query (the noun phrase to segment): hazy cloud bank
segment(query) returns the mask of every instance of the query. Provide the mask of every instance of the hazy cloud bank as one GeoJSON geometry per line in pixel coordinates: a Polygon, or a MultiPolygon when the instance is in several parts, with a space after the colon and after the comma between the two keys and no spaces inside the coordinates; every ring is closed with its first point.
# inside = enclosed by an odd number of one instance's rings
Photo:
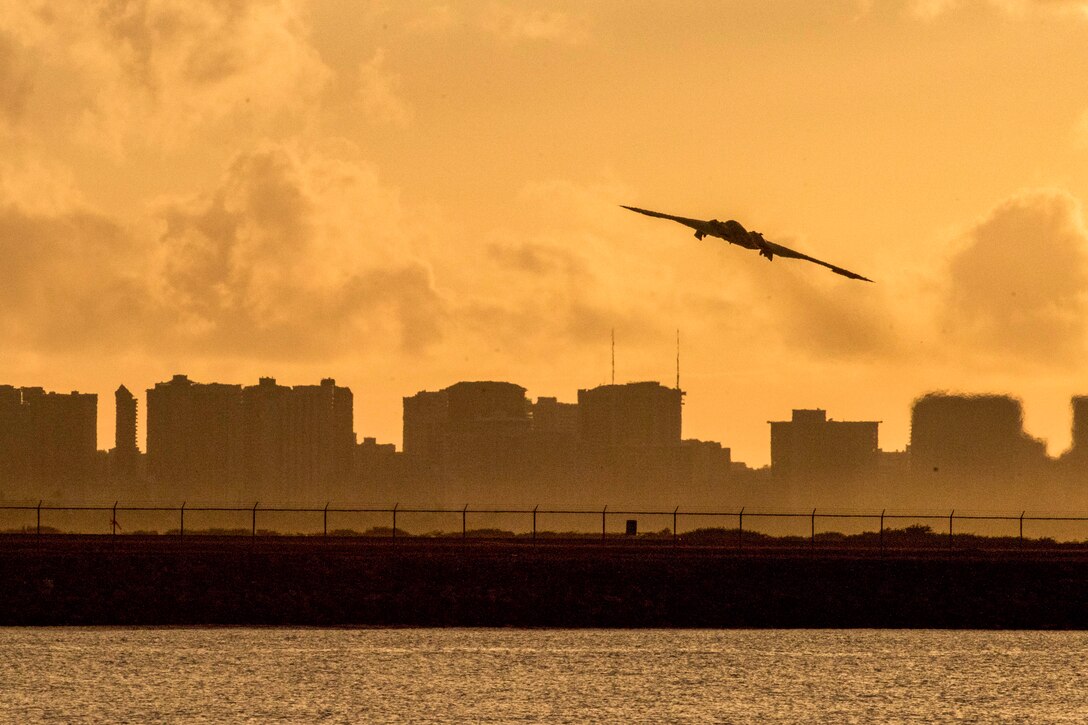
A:
{"type": "Polygon", "coordinates": [[[953,343],[984,357],[1010,358],[1044,365],[1059,366],[1076,363],[1085,350],[1084,318],[1088,308],[1088,232],[1085,228],[1081,203],[1063,190],[1029,191],[1001,203],[965,235],[966,246],[951,257],[942,321],[953,343]]]}
{"type": "Polygon", "coordinates": [[[289,0],[240,0],[230,3],[213,0],[91,0],[75,3],[27,2],[12,0],[0,4],[0,96],[9,122],[52,127],[91,146],[104,147],[119,155],[127,145],[178,145],[191,142],[195,133],[244,122],[250,128],[261,128],[304,110],[322,90],[330,74],[309,42],[300,7],[289,0]]]}
{"type": "Polygon", "coordinates": [[[188,349],[210,354],[297,358],[343,353],[344,339],[359,339],[416,352],[439,340],[445,310],[426,265],[409,251],[410,224],[401,224],[399,201],[366,166],[317,156],[307,158],[283,146],[271,145],[236,157],[213,190],[187,198],[159,201],[148,220],[118,220],[78,207],[34,212],[7,198],[0,209],[0,256],[9,261],[2,319],[5,330],[17,341],[43,347],[93,348],[188,349]],[[158,223],[157,237],[146,238],[136,230],[158,223]]]}

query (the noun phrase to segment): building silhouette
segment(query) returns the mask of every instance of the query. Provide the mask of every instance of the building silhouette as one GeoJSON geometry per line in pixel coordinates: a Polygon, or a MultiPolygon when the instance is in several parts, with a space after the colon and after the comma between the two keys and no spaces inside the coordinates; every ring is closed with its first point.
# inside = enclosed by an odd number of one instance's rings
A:
{"type": "Polygon", "coordinates": [[[409,457],[423,470],[432,470],[441,464],[446,432],[448,425],[448,393],[444,390],[434,392],[421,391],[412,396],[403,398],[403,453],[409,457]]]}
{"type": "Polygon", "coordinates": [[[730,449],[718,442],[682,439],[683,391],[654,382],[614,384],[578,390],[576,404],[545,395],[531,401],[524,386],[502,381],[465,381],[403,398],[404,452],[368,437],[356,445],[352,391],[329,378],[315,385],[284,386],[268,376],[249,386],[194,382],[182,374],[147,389],[147,454],[139,453],[138,401],[123,384],[116,389],[115,446],[107,453],[96,450],[97,395],[50,393],[39,387],[0,386],[0,498],[51,498],[136,497],[172,501],[320,502],[337,500],[423,503],[619,505],[916,506],[1028,507],[1044,497],[1065,506],[1082,506],[1088,499],[1088,396],[1072,397],[1072,445],[1057,461],[1047,456],[1044,443],[1024,433],[1020,401],[1006,396],[924,395],[911,406],[911,441],[904,451],[879,450],[879,421],[831,421],[824,410],[794,409],[790,420],[770,421],[771,466],[754,470],[732,460],[730,449]]]}
{"type": "Polygon", "coordinates": [[[458,382],[437,392],[423,391],[403,399],[404,451],[408,456],[436,464],[442,463],[463,444],[500,446],[504,441],[526,435],[532,427],[531,407],[524,387],[512,383],[491,381],[458,382]]]}
{"type": "Polygon", "coordinates": [[[537,437],[552,437],[559,441],[571,444],[577,440],[579,428],[579,406],[574,403],[562,403],[555,397],[540,397],[531,406],[532,429],[537,437]]]}
{"type": "Polygon", "coordinates": [[[682,391],[656,382],[634,382],[623,384],[611,384],[578,391],[580,481],[583,490],[601,493],[596,497],[632,504],[644,502],[664,505],[667,500],[688,500],[697,495],[692,486],[693,457],[699,455],[700,449],[693,446],[682,448],[682,391]]]}
{"type": "Polygon", "coordinates": [[[911,488],[936,502],[971,501],[988,506],[1025,506],[1045,489],[1058,483],[1056,467],[1048,456],[1043,442],[1031,437],[1024,431],[1021,402],[1008,396],[928,394],[916,400],[912,408],[910,452],[911,488]]]}
{"type": "Polygon", "coordinates": [[[998,395],[962,395],[928,394],[916,400],[912,408],[910,450],[912,472],[916,474],[944,473],[949,474],[1000,474],[1022,472],[1036,469],[1046,462],[1046,451],[1043,442],[1028,436],[1023,429],[1022,403],[1010,397],[998,395]]]}
{"type": "Polygon", "coordinates": [[[354,458],[353,399],[351,391],[326,378],[318,385],[288,387],[277,384],[274,378],[261,378],[256,386],[195,383],[182,374],[148,390],[148,472],[155,489],[171,497],[225,497],[241,500],[323,500],[349,493],[354,458]]]}
{"type": "Polygon", "coordinates": [[[689,481],[693,489],[700,492],[705,491],[721,495],[732,477],[733,465],[730,448],[722,446],[721,442],[686,439],[680,443],[688,469],[685,480],[689,481]]]}
{"type": "Polygon", "coordinates": [[[364,437],[362,441],[355,446],[354,457],[354,489],[356,500],[373,502],[396,501],[410,491],[414,492],[412,472],[403,453],[397,452],[395,445],[378,443],[375,437],[364,437]]]}
{"type": "Polygon", "coordinates": [[[404,451],[421,487],[428,487],[432,496],[452,496],[458,499],[494,500],[521,491],[534,491],[540,470],[539,451],[533,435],[532,407],[522,386],[502,381],[464,381],[435,392],[423,391],[404,399],[404,451]]]}
{"type": "Polygon", "coordinates": [[[579,389],[578,397],[580,444],[588,450],[601,450],[617,448],[672,448],[681,445],[681,411],[683,392],[678,389],[666,387],[656,382],[632,382],[634,383],[602,385],[591,389],[579,389]]]}
{"type": "Polygon", "coordinates": [[[1088,468],[1088,396],[1074,396],[1071,400],[1072,419],[1071,440],[1071,447],[1063,456],[1063,461],[1080,469],[1088,468]]]}
{"type": "Polygon", "coordinates": [[[0,497],[14,497],[24,484],[25,470],[24,453],[25,449],[22,413],[22,396],[18,389],[9,385],[1,385],[0,390],[0,497]]]}
{"type": "Polygon", "coordinates": [[[137,478],[140,459],[140,453],[137,442],[137,419],[138,401],[125,386],[121,385],[115,392],[115,445],[110,456],[110,476],[113,481],[133,481],[137,478]]]}
{"type": "Polygon", "coordinates": [[[26,387],[0,386],[0,470],[4,475],[0,488],[32,495],[56,497],[63,494],[81,497],[92,494],[101,477],[97,448],[97,395],[74,392],[66,394],[45,391],[42,387],[26,387]]]}
{"type": "Polygon", "coordinates": [[[777,477],[801,480],[841,477],[870,476],[877,468],[879,447],[878,442],[879,421],[841,421],[828,419],[824,409],[794,409],[790,421],[769,421],[771,429],[771,465],[773,474],[777,477]]]}
{"type": "MultiPolygon", "coordinates": [[[[292,500],[299,498],[320,499],[343,498],[349,495],[356,441],[353,426],[353,394],[349,388],[336,385],[334,378],[325,378],[317,385],[301,385],[292,387],[288,396],[287,417],[286,457],[287,461],[286,488],[277,498],[292,500]]],[[[260,479],[250,479],[250,486],[260,485],[260,479]]]]}
{"type": "Polygon", "coordinates": [[[185,375],[180,374],[147,390],[147,454],[148,474],[153,491],[164,497],[184,500],[213,498],[239,500],[244,493],[241,484],[243,467],[242,386],[215,383],[205,384],[193,382],[185,375]]]}

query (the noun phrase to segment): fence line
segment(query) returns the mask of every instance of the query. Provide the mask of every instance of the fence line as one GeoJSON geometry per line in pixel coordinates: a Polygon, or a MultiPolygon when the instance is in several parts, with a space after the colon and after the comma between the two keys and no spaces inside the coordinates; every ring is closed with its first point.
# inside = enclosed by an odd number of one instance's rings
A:
{"type": "Polygon", "coordinates": [[[946,514],[932,511],[859,511],[806,509],[802,510],[761,510],[744,507],[726,511],[683,510],[678,506],[670,510],[622,509],[555,508],[525,507],[472,508],[468,505],[459,508],[437,507],[365,506],[332,507],[328,501],[323,507],[293,506],[260,506],[259,500],[250,505],[189,505],[185,501],[179,506],[147,505],[122,505],[118,500],[111,505],[63,504],[46,503],[43,499],[36,504],[0,504],[0,511],[35,511],[35,534],[42,535],[42,512],[108,512],[110,533],[116,536],[119,526],[117,514],[135,512],[177,514],[177,536],[185,536],[185,513],[248,513],[250,518],[250,536],[257,537],[258,514],[322,514],[322,536],[328,536],[328,514],[389,514],[391,522],[390,538],[395,541],[398,533],[397,517],[411,514],[459,514],[461,518],[461,537],[468,537],[468,515],[494,515],[525,516],[531,523],[531,540],[536,541],[539,515],[600,517],[602,541],[608,539],[608,518],[635,517],[672,517],[671,539],[676,544],[680,538],[678,527],[680,519],[710,519],[736,525],[738,545],[744,545],[746,519],[807,519],[809,523],[809,538],[813,547],[817,544],[817,521],[850,520],[870,520],[878,524],[879,544],[883,550],[887,521],[948,521],[948,547],[954,547],[956,521],[1018,522],[1017,538],[1023,547],[1025,522],[1088,522],[1088,515],[1008,513],[956,513],[955,508],[946,514]]]}

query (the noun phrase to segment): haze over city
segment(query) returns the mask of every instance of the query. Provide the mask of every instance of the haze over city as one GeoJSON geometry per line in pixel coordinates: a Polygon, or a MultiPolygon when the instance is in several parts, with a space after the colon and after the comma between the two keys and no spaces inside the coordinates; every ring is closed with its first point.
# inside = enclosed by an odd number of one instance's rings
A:
{"type": "Polygon", "coordinates": [[[243,382],[270,375],[291,386],[332,376],[355,391],[355,431],[400,445],[400,398],[463,380],[512,380],[536,395],[558,395],[610,381],[610,331],[616,329],[616,381],[673,380],[676,329],[681,336],[684,437],[722,441],[751,466],[769,463],[766,422],[797,408],[823,408],[844,420],[882,420],[881,446],[892,451],[907,443],[910,401],[927,390],[1008,393],[1024,400],[1027,430],[1057,454],[1069,447],[1070,396],[1088,392],[1084,353],[1088,104],[1079,75],[1088,19],[1080,2],[583,3],[311,3],[250,1],[235,3],[7,3],[0,15],[0,332],[0,382],[99,393],[99,447],[112,441],[112,392],[121,381],[138,392],[182,369],[195,379],[243,382]],[[774,241],[864,273],[878,284],[860,285],[804,263],[766,259],[629,214],[620,204],[741,222],[774,241]]]}

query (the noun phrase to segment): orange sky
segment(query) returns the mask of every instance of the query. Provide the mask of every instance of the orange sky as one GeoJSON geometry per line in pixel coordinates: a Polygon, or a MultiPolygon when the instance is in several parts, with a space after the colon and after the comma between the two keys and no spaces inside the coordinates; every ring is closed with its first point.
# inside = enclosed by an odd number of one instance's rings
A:
{"type": "Polygon", "coordinates": [[[400,443],[400,397],[466,379],[507,379],[564,401],[609,378],[609,330],[617,331],[617,380],[674,380],[675,330],[682,335],[685,436],[721,440],[752,465],[768,462],[768,420],[788,418],[792,407],[824,407],[837,419],[882,419],[881,446],[901,449],[908,437],[910,400],[928,390],[1013,393],[1025,401],[1028,429],[1057,453],[1069,443],[1068,397],[1087,392],[1088,239],[1082,206],[1088,189],[1088,2],[1012,0],[645,2],[550,3],[159,0],[67,3],[0,1],[0,382],[99,392],[100,448],[112,446],[112,392],[120,382],[138,391],[181,371],[200,381],[253,383],[262,374],[296,385],[330,375],[356,392],[356,432],[400,443]],[[774,261],[617,208],[630,204],[687,216],[738,220],[771,239],[872,277],[877,285],[849,281],[805,262],[774,261]]]}

